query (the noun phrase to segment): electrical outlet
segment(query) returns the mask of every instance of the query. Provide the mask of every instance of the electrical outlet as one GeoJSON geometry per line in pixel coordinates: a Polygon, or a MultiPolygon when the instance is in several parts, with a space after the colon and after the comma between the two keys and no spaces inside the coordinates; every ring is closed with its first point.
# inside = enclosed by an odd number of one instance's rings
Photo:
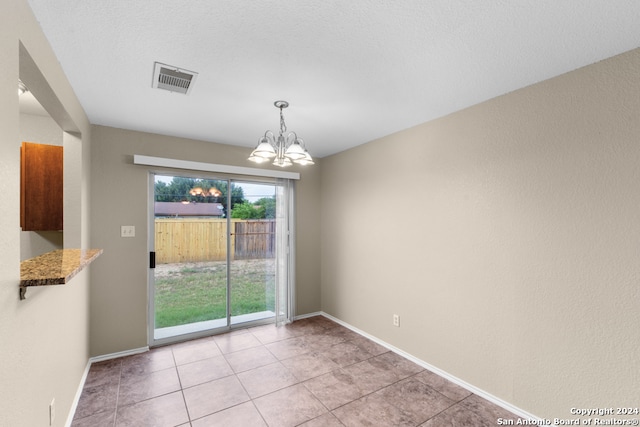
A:
{"type": "Polygon", "coordinates": [[[55,398],[53,398],[49,406],[49,413],[50,421],[49,425],[52,427],[55,419],[55,398]]]}
{"type": "Polygon", "coordinates": [[[121,237],[135,237],[135,226],[121,226],[121,237]]]}
{"type": "Polygon", "coordinates": [[[400,325],[400,319],[399,315],[395,314],[393,316],[393,325],[397,327],[401,326],[400,325]]]}

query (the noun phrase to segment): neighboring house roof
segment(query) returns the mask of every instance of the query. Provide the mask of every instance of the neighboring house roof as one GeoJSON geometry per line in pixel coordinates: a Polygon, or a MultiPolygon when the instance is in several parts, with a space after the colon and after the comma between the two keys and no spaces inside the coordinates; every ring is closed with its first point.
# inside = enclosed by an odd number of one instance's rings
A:
{"type": "Polygon", "coordinates": [[[155,202],[155,216],[214,216],[219,217],[223,215],[223,205],[219,203],[190,203],[184,204],[180,202],[155,202]]]}

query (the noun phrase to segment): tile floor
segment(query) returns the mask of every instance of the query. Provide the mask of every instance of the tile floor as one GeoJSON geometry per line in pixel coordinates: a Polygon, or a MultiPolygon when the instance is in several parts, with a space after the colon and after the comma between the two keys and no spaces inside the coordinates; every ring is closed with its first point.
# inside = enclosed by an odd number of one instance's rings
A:
{"type": "Polygon", "coordinates": [[[93,364],[88,375],[74,418],[72,427],[131,426],[229,427],[290,426],[321,427],[344,426],[496,426],[498,418],[517,419],[514,415],[371,341],[321,316],[296,321],[290,325],[278,328],[272,325],[255,327],[151,350],[146,353],[93,364]]]}

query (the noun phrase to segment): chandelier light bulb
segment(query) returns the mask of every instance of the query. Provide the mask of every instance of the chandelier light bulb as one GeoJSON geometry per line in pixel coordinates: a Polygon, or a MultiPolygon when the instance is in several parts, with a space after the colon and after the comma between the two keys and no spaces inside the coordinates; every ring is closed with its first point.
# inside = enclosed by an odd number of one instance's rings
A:
{"type": "Polygon", "coordinates": [[[305,151],[305,157],[302,158],[294,161],[296,163],[304,166],[305,165],[311,165],[315,164],[309,153],[305,151]]]}
{"type": "Polygon", "coordinates": [[[258,145],[254,151],[253,151],[252,155],[262,158],[271,158],[276,157],[276,152],[272,145],[268,141],[267,137],[262,137],[258,145]]]}
{"type": "Polygon", "coordinates": [[[296,140],[286,149],[285,153],[285,157],[286,156],[292,160],[298,160],[305,157],[305,151],[300,144],[298,140],[296,140]]]}

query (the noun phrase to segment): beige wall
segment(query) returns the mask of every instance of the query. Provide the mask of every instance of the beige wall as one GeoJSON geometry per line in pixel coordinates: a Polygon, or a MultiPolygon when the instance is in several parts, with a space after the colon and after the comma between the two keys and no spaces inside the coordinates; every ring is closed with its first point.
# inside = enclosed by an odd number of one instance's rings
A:
{"type": "Polygon", "coordinates": [[[640,235],[640,49],[515,92],[322,160],[322,310],[371,334],[468,383],[537,416],[571,418],[570,408],[636,406],[640,388],[640,295],[638,258],[640,235]],[[401,316],[401,328],[392,327],[392,314],[401,316]]]}
{"type": "MultiPolygon", "coordinates": [[[[568,417],[570,407],[637,406],[640,363],[637,256],[639,243],[640,121],[640,51],[636,50],[328,158],[313,168],[301,170],[297,206],[297,314],[311,313],[321,309],[521,409],[545,417],[568,417]],[[401,328],[391,326],[391,314],[401,315],[401,328]]],[[[23,426],[48,425],[48,402],[56,398],[57,426],[64,424],[88,358],[147,345],[146,210],[147,168],[131,164],[133,153],[244,166],[247,149],[90,125],[25,0],[10,0],[0,15],[0,192],[3,201],[0,227],[0,425],[23,426]],[[26,301],[18,301],[20,249],[19,210],[19,126],[17,78],[21,75],[61,128],[79,166],[65,190],[65,247],[103,247],[105,254],[66,286],[29,290],[26,301]],[[136,239],[119,238],[119,225],[136,225],[136,239]],[[20,41],[30,56],[21,60],[20,41]],[[93,195],[89,218],[89,194],[93,195]]]]}
{"type": "MultiPolygon", "coordinates": [[[[147,239],[148,207],[148,175],[150,167],[133,164],[133,155],[137,154],[228,165],[251,166],[246,159],[251,149],[98,126],[94,126],[92,132],[92,225],[92,245],[105,249],[101,259],[92,269],[91,308],[91,355],[103,355],[147,346],[147,293],[148,253],[147,239]],[[136,238],[120,238],[120,225],[135,225],[136,238]]],[[[318,216],[319,204],[319,167],[296,170],[302,173],[297,185],[297,240],[298,248],[296,261],[297,275],[297,314],[320,311],[319,237],[320,225],[318,216]]]]}
{"type": "Polygon", "coordinates": [[[11,0],[4,3],[0,15],[0,186],[2,212],[0,216],[0,399],[1,403],[0,426],[49,426],[49,403],[55,398],[57,414],[54,426],[64,425],[89,357],[88,314],[89,300],[88,271],[81,272],[68,285],[29,290],[25,301],[18,300],[18,288],[20,273],[19,181],[20,167],[19,153],[21,129],[18,104],[17,81],[20,76],[63,130],[75,133],[63,135],[63,145],[70,139],[77,144],[74,157],[78,160],[76,174],[86,181],[65,188],[65,224],[70,217],[75,220],[69,226],[69,243],[88,242],[87,195],[81,188],[89,183],[87,173],[89,151],[83,145],[89,138],[89,123],[50,47],[43,35],[25,0],[11,0]]]}

